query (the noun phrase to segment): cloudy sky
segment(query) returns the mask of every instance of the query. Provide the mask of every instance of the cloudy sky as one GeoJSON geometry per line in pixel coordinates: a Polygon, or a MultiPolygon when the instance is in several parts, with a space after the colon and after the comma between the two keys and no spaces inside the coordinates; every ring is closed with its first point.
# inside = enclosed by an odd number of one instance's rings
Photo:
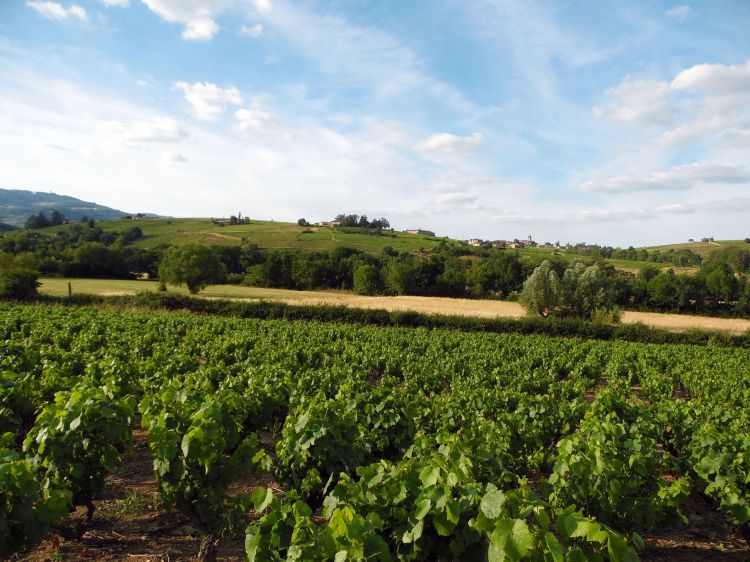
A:
{"type": "Polygon", "coordinates": [[[340,212],[387,216],[396,228],[424,227],[446,236],[498,239],[532,236],[538,240],[636,245],[678,241],[705,236],[736,239],[750,236],[750,2],[744,0],[677,1],[399,0],[0,0],[0,187],[60,192],[126,210],[181,216],[225,216],[239,211],[254,218],[324,220],[340,212]]]}

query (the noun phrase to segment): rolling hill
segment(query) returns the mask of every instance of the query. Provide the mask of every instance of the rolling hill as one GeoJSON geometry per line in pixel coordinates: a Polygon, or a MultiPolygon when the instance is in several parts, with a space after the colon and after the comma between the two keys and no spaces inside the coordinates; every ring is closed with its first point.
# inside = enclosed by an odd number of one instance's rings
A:
{"type": "MultiPolygon", "coordinates": [[[[50,192],[37,192],[25,190],[7,189],[0,189],[0,222],[21,228],[30,215],[44,211],[49,215],[53,210],[57,210],[70,220],[78,220],[84,216],[98,220],[118,219],[130,213],[124,212],[116,209],[64,195],[60,195],[50,192]]],[[[145,216],[158,216],[153,214],[145,216]]]]}
{"type": "MultiPolygon", "coordinates": [[[[99,224],[105,230],[123,231],[134,226],[140,227],[144,236],[133,245],[143,247],[154,247],[165,244],[169,245],[194,242],[217,246],[227,246],[238,245],[244,242],[253,243],[265,248],[282,249],[296,249],[313,251],[330,250],[340,247],[348,247],[371,253],[381,253],[383,249],[389,246],[398,251],[415,251],[431,249],[439,245],[443,238],[399,232],[384,232],[380,235],[367,234],[364,229],[353,228],[313,226],[305,227],[292,223],[262,220],[252,220],[249,224],[229,225],[216,224],[210,218],[180,218],[176,219],[148,219],[107,221],[99,224]]],[[[455,240],[448,243],[461,244],[455,240]]]]}

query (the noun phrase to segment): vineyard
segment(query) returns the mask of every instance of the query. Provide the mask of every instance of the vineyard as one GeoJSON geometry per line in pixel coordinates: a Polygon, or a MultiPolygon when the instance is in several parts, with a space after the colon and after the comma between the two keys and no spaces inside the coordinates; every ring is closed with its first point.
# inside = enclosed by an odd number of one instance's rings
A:
{"type": "Polygon", "coordinates": [[[95,309],[0,304],[0,557],[19,556],[52,535],[56,543],[81,534],[100,515],[96,508],[108,478],[133,450],[134,433],[144,434],[162,508],[192,530],[199,558],[211,560],[220,541],[244,537],[244,554],[249,561],[464,560],[629,561],[650,558],[651,536],[666,529],[690,530],[707,515],[696,515],[696,503],[724,523],[735,542],[712,545],[726,559],[745,560],[750,539],[750,352],[746,349],[604,341],[287,321],[249,320],[170,313],[109,312],[95,309]],[[86,511],[81,524],[72,525],[68,515],[75,509],[86,511]]]}

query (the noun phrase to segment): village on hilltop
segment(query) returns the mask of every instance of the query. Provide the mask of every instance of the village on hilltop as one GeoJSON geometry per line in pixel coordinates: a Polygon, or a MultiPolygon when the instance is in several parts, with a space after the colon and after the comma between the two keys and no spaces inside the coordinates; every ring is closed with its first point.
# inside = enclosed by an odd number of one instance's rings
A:
{"type": "Polygon", "coordinates": [[[484,240],[477,238],[472,238],[464,241],[469,245],[477,247],[511,248],[524,248],[528,247],[549,248],[559,249],[561,247],[559,241],[554,243],[548,242],[539,243],[533,240],[532,236],[530,234],[527,239],[499,240],[484,240]]]}

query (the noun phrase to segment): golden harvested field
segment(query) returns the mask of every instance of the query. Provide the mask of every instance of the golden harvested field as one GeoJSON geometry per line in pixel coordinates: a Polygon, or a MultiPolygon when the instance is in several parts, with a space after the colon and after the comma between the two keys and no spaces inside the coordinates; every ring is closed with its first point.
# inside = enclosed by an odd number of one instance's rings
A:
{"type": "MultiPolygon", "coordinates": [[[[518,303],[505,301],[408,296],[393,297],[377,296],[362,296],[351,293],[319,291],[299,291],[227,285],[211,285],[198,295],[205,298],[219,298],[280,301],[292,305],[341,305],[361,308],[412,311],[428,314],[458,315],[488,318],[497,317],[522,317],[526,313],[518,303]]],[[[649,326],[679,331],[693,329],[716,330],[743,333],[750,330],[750,319],[723,318],[644,312],[625,312],[622,316],[622,323],[642,323],[649,326]]],[[[140,291],[157,291],[158,283],[150,281],[75,279],[42,279],[41,293],[62,297],[67,294],[67,283],[71,282],[74,293],[86,293],[104,295],[118,295],[134,294],[140,291]]],[[[187,295],[185,287],[170,287],[169,291],[187,295]]]]}

